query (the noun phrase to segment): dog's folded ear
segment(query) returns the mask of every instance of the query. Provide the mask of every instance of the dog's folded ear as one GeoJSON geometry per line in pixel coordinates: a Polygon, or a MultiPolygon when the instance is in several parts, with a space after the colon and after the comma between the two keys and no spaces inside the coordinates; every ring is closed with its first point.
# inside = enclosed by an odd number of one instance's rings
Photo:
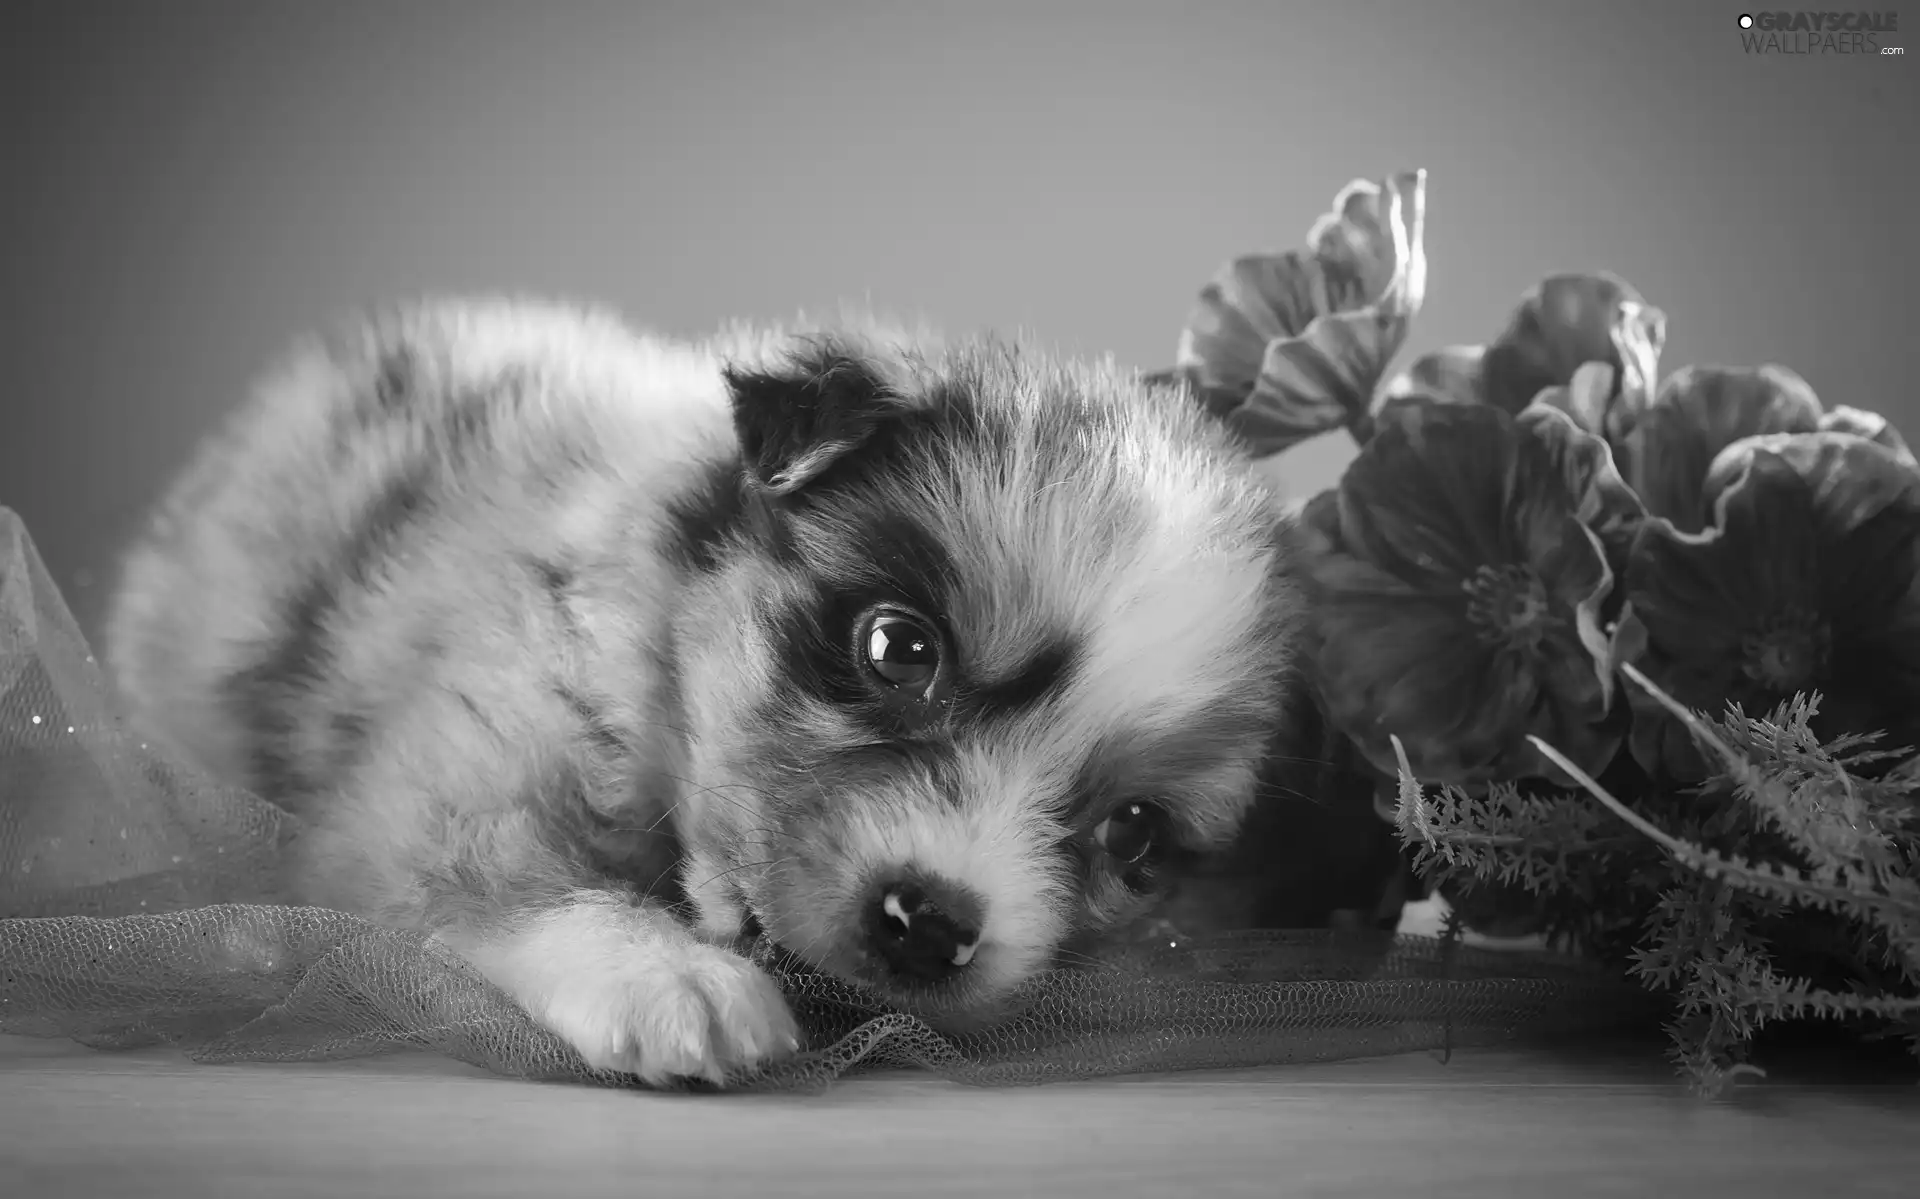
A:
{"type": "Polygon", "coordinates": [[[748,474],[757,485],[775,496],[795,493],[863,443],[887,420],[907,410],[912,401],[889,379],[879,363],[841,344],[814,344],[770,369],[733,366],[726,371],[735,428],[748,474]]]}

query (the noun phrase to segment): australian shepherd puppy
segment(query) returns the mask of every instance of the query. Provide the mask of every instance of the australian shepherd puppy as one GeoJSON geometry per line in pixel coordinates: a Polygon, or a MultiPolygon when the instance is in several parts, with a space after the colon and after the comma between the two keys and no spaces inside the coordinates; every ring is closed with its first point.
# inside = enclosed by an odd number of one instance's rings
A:
{"type": "Polygon", "coordinates": [[[433,934],[595,1066],[651,1080],[731,1077],[796,1050],[799,1031],[780,990],[739,948],[758,936],[945,1029],[974,1027],[1074,945],[1144,911],[1172,857],[1225,843],[1251,800],[1262,750],[1278,721],[1296,600],[1282,568],[1282,509],[1192,402],[1109,364],[1074,363],[994,339],[953,345],[876,331],[741,331],[694,344],[639,333],[604,313],[504,299],[392,309],[299,348],[199,451],[128,558],[106,632],[107,658],[143,733],[301,816],[292,897],[433,934]]]}

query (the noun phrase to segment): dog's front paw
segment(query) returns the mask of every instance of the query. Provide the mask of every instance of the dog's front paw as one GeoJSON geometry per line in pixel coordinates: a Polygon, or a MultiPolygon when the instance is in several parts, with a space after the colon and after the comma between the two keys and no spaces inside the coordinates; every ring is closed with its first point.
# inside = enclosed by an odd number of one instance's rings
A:
{"type": "Polygon", "coordinates": [[[540,1015],[547,1026],[574,1047],[591,1067],[633,1074],[655,1086],[676,1078],[703,1078],[719,1085],[732,1075],[777,1061],[799,1049],[800,1032],[786,1000],[770,976],[737,953],[692,939],[675,937],[625,961],[607,963],[554,985],[540,1015]]]}

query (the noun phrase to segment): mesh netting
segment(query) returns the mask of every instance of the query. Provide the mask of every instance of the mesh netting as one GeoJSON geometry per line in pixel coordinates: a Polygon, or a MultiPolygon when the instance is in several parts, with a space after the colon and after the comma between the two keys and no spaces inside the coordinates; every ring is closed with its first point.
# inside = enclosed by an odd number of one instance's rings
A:
{"type": "MultiPolygon", "coordinates": [[[[0,1033],[70,1038],[103,1049],[173,1044],[199,1061],[314,1060],[426,1048],[507,1075],[621,1085],[638,1081],[593,1070],[466,964],[421,935],[376,926],[346,913],[276,903],[276,865],[297,821],[270,803],[209,781],[136,738],[116,715],[101,672],[17,516],[0,507],[0,1033]]],[[[858,1066],[917,1066],[968,1084],[1017,1084],[1150,1070],[1267,1065],[1601,1032],[1648,1017],[1645,994],[1618,979],[1552,956],[1475,950],[1430,939],[1353,933],[1216,931],[1145,944],[1135,941],[1033,983],[1007,1022],[967,1037],[944,1036],[837,980],[794,967],[770,948],[756,954],[788,993],[812,1047],[798,1058],[731,1084],[744,1087],[815,1088],[858,1066]]]]}

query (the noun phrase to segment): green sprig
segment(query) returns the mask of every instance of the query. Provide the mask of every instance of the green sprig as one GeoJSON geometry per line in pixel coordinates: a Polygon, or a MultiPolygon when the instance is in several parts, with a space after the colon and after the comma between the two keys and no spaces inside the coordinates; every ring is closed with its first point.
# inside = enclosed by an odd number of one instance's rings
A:
{"type": "Polygon", "coordinates": [[[1904,1035],[1920,1053],[1920,884],[1913,871],[1920,854],[1920,758],[1869,779],[1857,772],[1902,756],[1859,734],[1822,743],[1811,728],[1820,697],[1802,695],[1762,718],[1733,709],[1718,722],[1682,706],[1631,664],[1621,664],[1620,672],[1678,719],[1720,771],[1703,786],[1676,794],[1655,789],[1631,803],[1617,795],[1545,739],[1530,738],[1536,749],[1578,785],[1573,791],[1499,783],[1476,795],[1457,787],[1422,787],[1399,740],[1396,827],[1429,875],[1515,886],[1587,914],[1589,930],[1627,928],[1632,936],[1619,961],[1628,974],[1674,1002],[1669,1054],[1684,1077],[1701,1092],[1715,1096],[1740,1079],[1766,1075],[1749,1057],[1755,1034],[1778,1021],[1837,1020],[1904,1035]],[[1798,942],[1833,946],[1823,961],[1786,964],[1793,950],[1781,931],[1790,926],[1805,930],[1798,942]],[[1794,972],[1816,966],[1844,975],[1830,984],[1794,972]]]}

